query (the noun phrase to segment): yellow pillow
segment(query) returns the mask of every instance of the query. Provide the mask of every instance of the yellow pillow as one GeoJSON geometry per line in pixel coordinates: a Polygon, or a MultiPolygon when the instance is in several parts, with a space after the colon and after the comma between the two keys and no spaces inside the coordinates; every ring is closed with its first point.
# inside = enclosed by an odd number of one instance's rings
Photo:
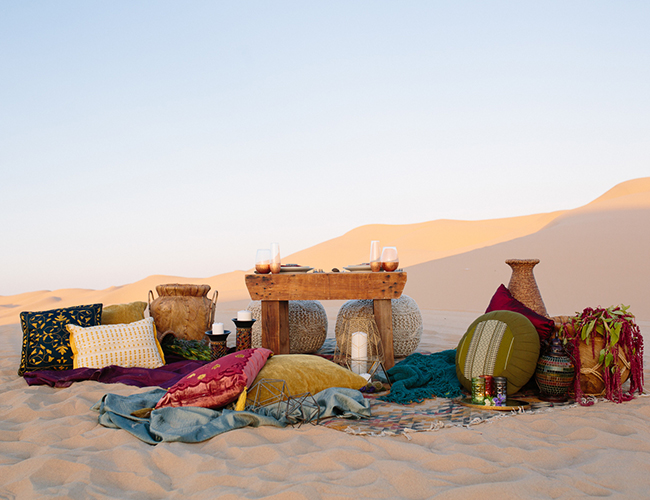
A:
{"type": "Polygon", "coordinates": [[[147,318],[142,320],[128,324],[102,325],[83,328],[77,325],[69,324],[65,326],[70,334],[70,343],[73,353],[73,367],[101,368],[112,365],[128,367],[156,368],[165,364],[163,352],[157,338],[153,318],[147,318]]]}
{"type": "MultiPolygon", "coordinates": [[[[265,365],[260,371],[252,385],[262,379],[277,379],[284,380],[286,385],[285,389],[291,395],[297,395],[308,392],[313,395],[330,387],[338,387],[359,389],[368,383],[364,378],[341,366],[316,355],[296,354],[289,354],[285,355],[275,355],[268,359],[265,365]]],[[[248,395],[248,399],[255,400],[257,391],[255,387],[248,395]]],[[[258,400],[264,400],[271,397],[270,393],[263,392],[258,400]]]]}
{"type": "Polygon", "coordinates": [[[131,303],[111,305],[103,307],[101,319],[101,325],[112,324],[123,324],[130,323],[144,319],[144,312],[147,306],[147,303],[142,301],[131,302],[131,303]]]}

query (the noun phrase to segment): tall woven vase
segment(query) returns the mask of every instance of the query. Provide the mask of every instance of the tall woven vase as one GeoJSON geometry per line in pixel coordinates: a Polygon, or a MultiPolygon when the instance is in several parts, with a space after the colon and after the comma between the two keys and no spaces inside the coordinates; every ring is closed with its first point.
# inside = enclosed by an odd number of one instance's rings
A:
{"type": "Polygon", "coordinates": [[[538,259],[509,259],[504,262],[512,268],[512,273],[508,288],[513,297],[526,306],[541,315],[549,318],[549,316],[539,290],[533,272],[533,268],[541,261],[538,259]]]}

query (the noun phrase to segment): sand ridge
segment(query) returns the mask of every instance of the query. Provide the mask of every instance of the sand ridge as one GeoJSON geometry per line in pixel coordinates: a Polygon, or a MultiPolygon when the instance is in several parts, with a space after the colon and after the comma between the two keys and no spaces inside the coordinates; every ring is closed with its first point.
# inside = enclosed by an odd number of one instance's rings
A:
{"type": "MultiPolygon", "coordinates": [[[[497,286],[510,280],[510,268],[504,263],[507,258],[540,258],[541,262],[533,271],[550,315],[572,314],[588,306],[627,304],[639,319],[650,320],[650,266],[646,265],[650,243],[650,181],[649,177],[623,182],[584,207],[543,214],[483,221],[458,221],[440,220],[408,225],[373,225],[363,226],[334,239],[285,257],[283,261],[329,269],[367,261],[370,240],[379,239],[383,246],[397,245],[401,264],[410,273],[405,292],[415,299],[422,308],[435,310],[484,311],[497,286]]],[[[0,324],[19,323],[19,313],[24,310],[40,310],[99,302],[105,305],[140,300],[147,301],[148,292],[163,283],[204,283],[219,291],[218,314],[233,308],[228,303],[247,304],[248,295],[243,277],[247,271],[235,271],[207,278],[193,278],[166,276],[150,276],[134,283],[101,290],[71,289],[33,292],[11,296],[0,296],[0,324]]]]}

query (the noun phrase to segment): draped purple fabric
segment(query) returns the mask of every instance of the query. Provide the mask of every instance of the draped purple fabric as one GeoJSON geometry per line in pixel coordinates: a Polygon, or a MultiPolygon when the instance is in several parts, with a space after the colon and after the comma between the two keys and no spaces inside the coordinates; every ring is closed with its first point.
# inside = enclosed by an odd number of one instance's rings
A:
{"type": "Polygon", "coordinates": [[[43,370],[24,373],[24,378],[29,385],[46,385],[58,388],[67,387],[76,382],[88,380],[92,380],[104,383],[120,383],[140,387],[157,386],[167,389],[173,385],[185,376],[206,363],[206,361],[186,360],[169,363],[156,369],[138,368],[125,368],[117,366],[109,366],[101,369],[89,368],[81,368],[66,370],[43,370]]]}

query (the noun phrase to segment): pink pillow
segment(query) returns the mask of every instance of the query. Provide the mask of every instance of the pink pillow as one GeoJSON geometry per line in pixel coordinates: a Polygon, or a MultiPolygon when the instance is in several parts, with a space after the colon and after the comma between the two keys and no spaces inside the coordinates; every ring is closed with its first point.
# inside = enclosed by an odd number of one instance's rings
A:
{"type": "Polygon", "coordinates": [[[489,305],[485,312],[487,313],[492,311],[501,310],[513,311],[521,314],[528,318],[534,326],[537,331],[541,341],[548,341],[553,333],[554,327],[554,321],[535,312],[513,297],[508,288],[501,284],[490,301],[489,305]]]}
{"type": "Polygon", "coordinates": [[[155,408],[187,406],[194,406],[210,408],[222,407],[238,399],[245,389],[250,386],[272,353],[269,349],[262,348],[244,350],[229,354],[201,367],[187,375],[170,388],[164,396],[160,399],[155,408]]]}

